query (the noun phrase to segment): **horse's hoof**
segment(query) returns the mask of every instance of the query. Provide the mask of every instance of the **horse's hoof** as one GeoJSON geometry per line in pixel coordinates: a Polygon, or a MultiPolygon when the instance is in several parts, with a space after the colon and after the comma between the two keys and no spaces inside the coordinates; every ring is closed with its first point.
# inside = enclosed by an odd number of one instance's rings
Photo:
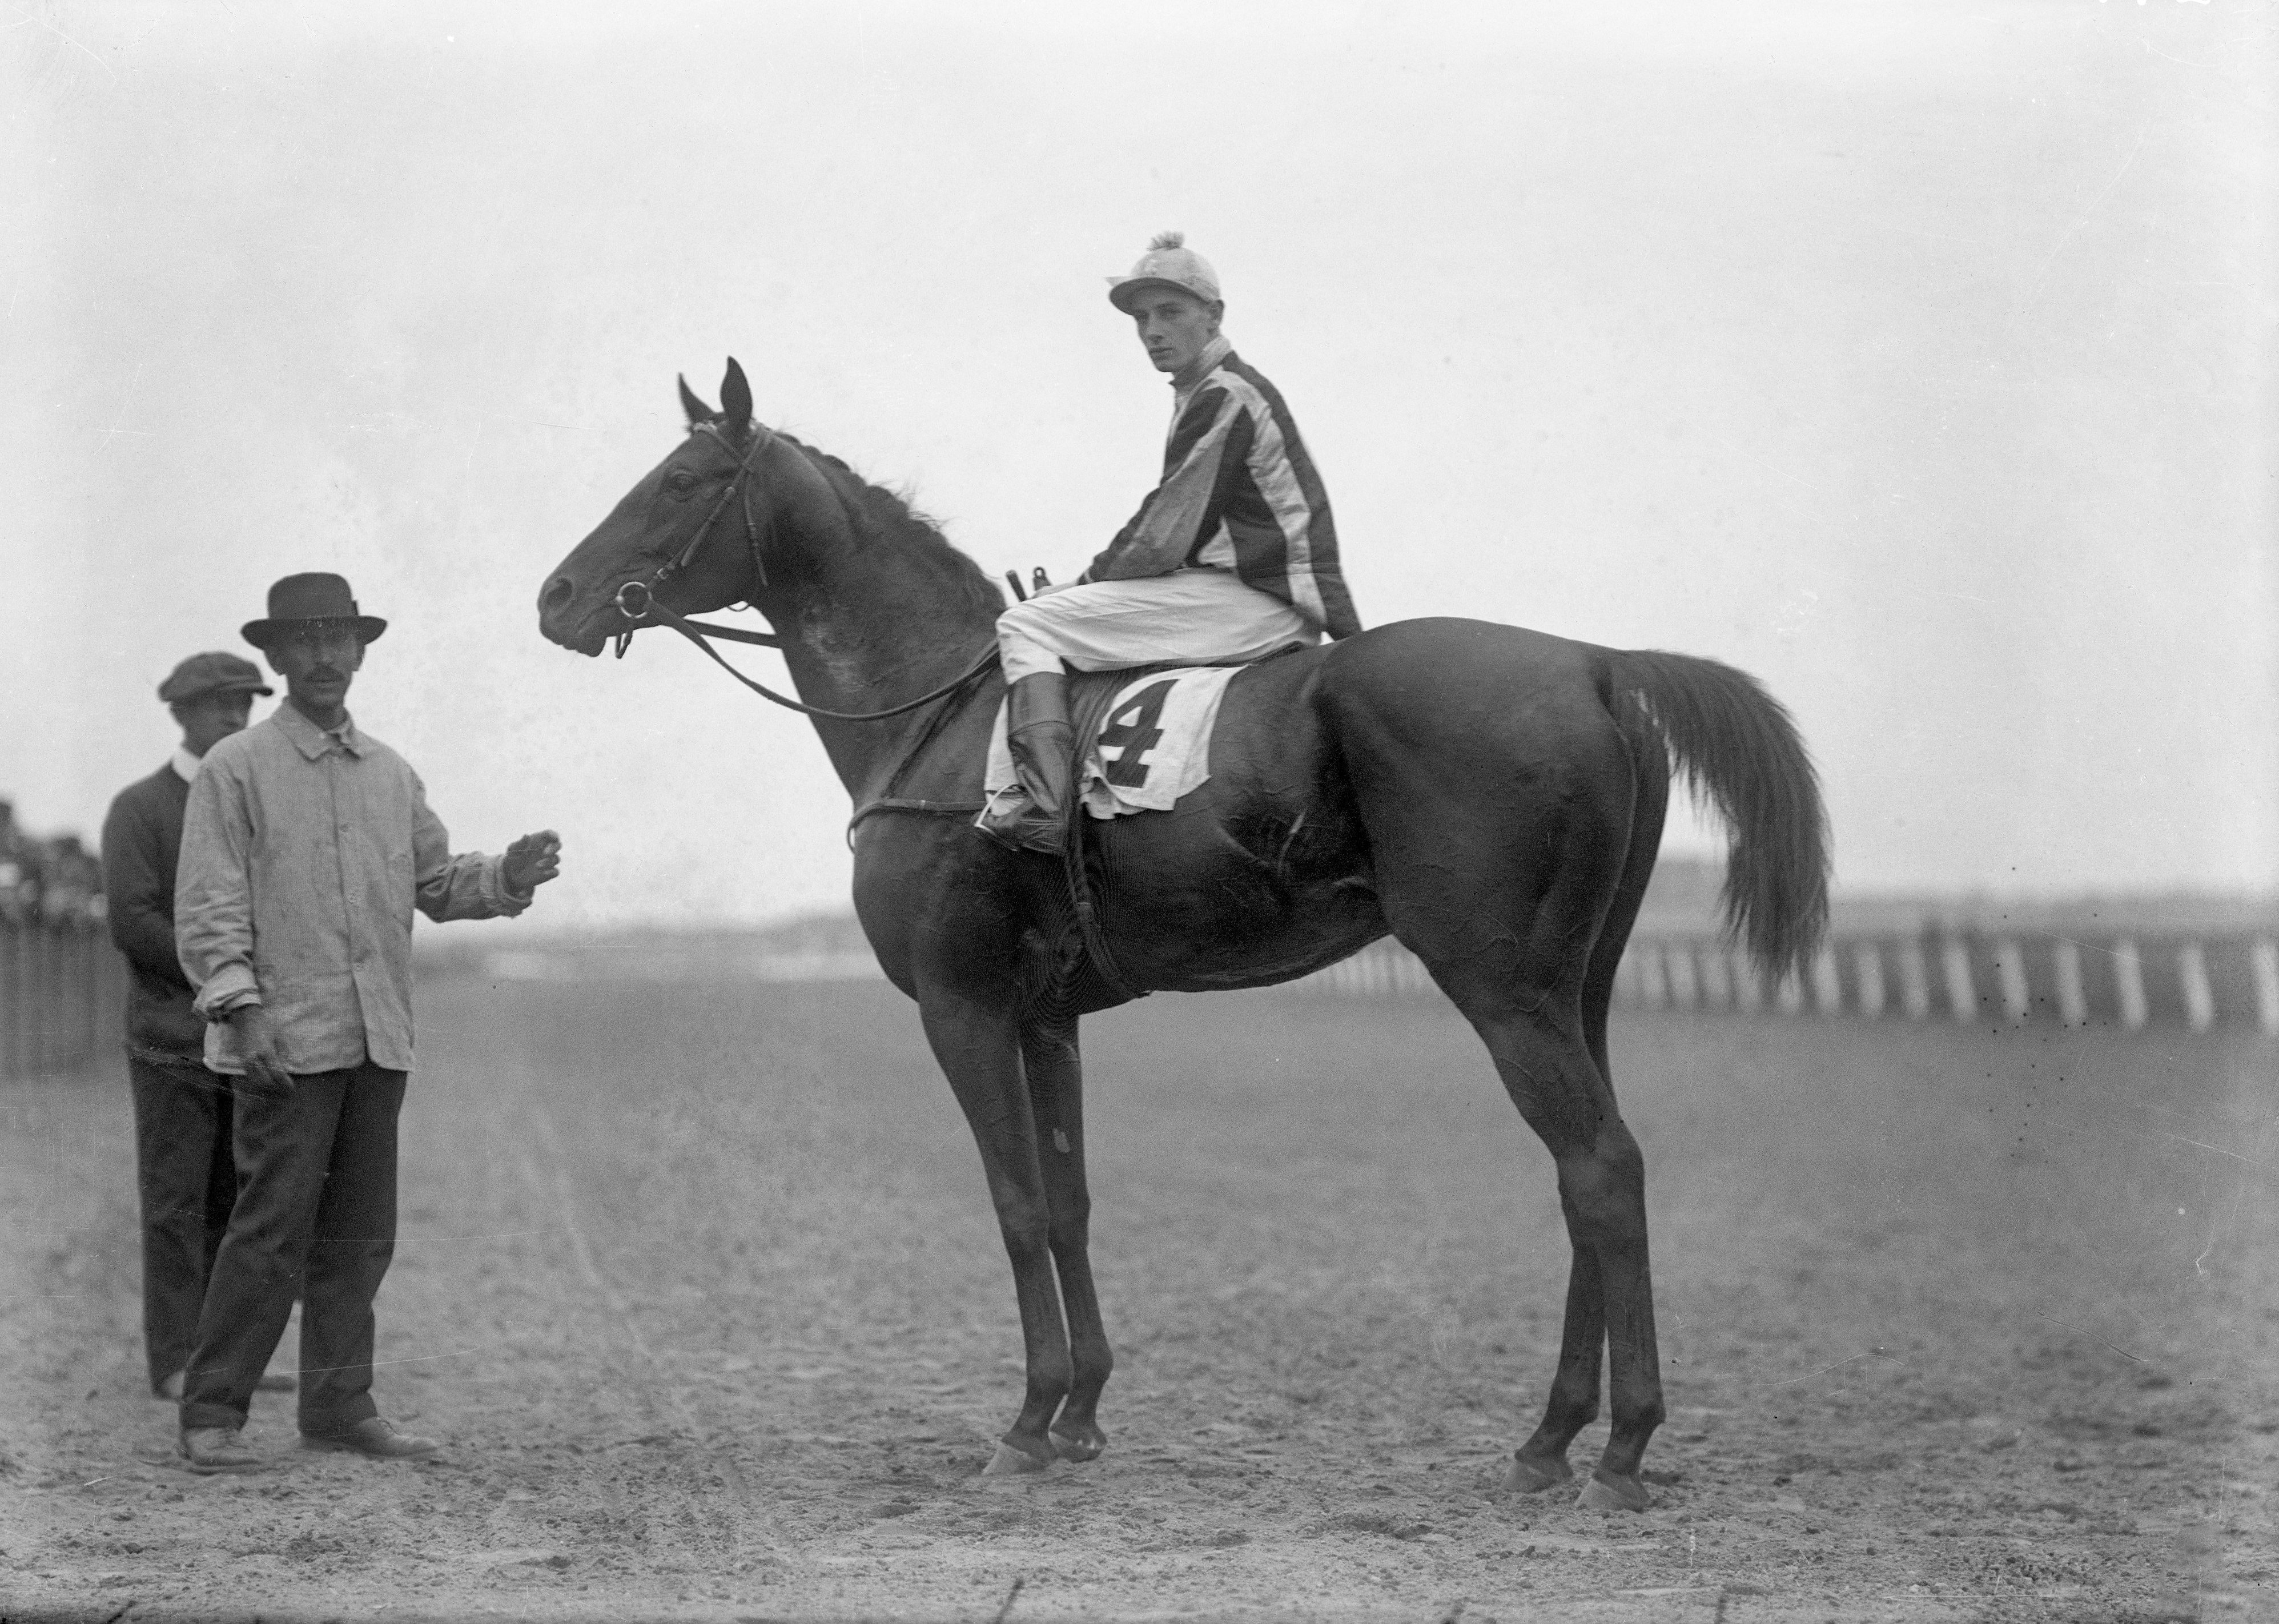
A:
{"type": "Polygon", "coordinates": [[[1608,1513],[1622,1511],[1640,1512],[1649,1508],[1652,1498],[1637,1477],[1614,1477],[1600,1469],[1595,1469],[1577,1499],[1577,1507],[1608,1513]]]}
{"type": "Polygon", "coordinates": [[[1049,1459],[1040,1459],[1001,1441],[992,1459],[983,1469],[981,1475],[994,1477],[1035,1474],[1044,1471],[1050,1463],[1049,1459]]]}
{"type": "Polygon", "coordinates": [[[1055,1429],[1048,1436],[1056,1453],[1063,1459],[1076,1462],[1087,1462],[1097,1459],[1104,1451],[1106,1441],[1105,1435],[1095,1427],[1079,1434],[1070,1434],[1055,1429]]]}
{"type": "Polygon", "coordinates": [[[1524,1493],[1539,1492],[1571,1480],[1574,1469],[1562,1458],[1536,1460],[1515,1455],[1505,1484],[1507,1491],[1524,1493]]]}

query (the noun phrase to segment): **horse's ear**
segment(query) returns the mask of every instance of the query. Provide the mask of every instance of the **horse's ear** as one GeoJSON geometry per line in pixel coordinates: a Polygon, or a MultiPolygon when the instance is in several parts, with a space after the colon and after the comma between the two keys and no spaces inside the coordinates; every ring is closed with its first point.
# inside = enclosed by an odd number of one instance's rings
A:
{"type": "Polygon", "coordinates": [[[683,376],[677,379],[681,402],[692,427],[698,423],[710,421],[715,416],[713,410],[691,391],[683,376]]]}
{"type": "Polygon", "coordinates": [[[740,438],[751,421],[753,402],[750,388],[740,364],[732,356],[728,358],[721,390],[723,410],[732,438],[740,438]]]}

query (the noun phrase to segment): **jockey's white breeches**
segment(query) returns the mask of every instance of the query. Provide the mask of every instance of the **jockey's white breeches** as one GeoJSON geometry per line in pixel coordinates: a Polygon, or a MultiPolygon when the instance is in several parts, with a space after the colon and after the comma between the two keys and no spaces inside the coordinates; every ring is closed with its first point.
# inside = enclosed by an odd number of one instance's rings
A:
{"type": "Polygon", "coordinates": [[[1290,604],[1247,585],[1232,571],[1205,567],[1156,577],[1082,584],[1055,589],[1004,610],[996,621],[1005,679],[1009,684],[1034,674],[1062,671],[1064,664],[1081,670],[1105,670],[1153,663],[1224,664],[1259,658],[1292,641],[1313,643],[1319,631],[1290,604]]]}

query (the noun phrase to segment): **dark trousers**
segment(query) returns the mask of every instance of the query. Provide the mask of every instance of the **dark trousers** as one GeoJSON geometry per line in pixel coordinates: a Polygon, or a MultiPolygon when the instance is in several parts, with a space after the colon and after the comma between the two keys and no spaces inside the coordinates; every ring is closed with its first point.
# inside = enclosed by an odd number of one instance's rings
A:
{"type": "Polygon", "coordinates": [[[226,1084],[193,1058],[164,1061],[130,1053],[129,1072],[135,1122],[142,1260],[143,1327],[152,1390],[189,1363],[208,1280],[235,1197],[232,1099],[226,1084]]]}
{"type": "Polygon", "coordinates": [[[302,1301],[298,1424],[304,1434],[337,1433],[378,1413],[370,1393],[374,1334],[373,1301],[392,1258],[395,1229],[397,1124],[406,1074],[366,1064],[352,1070],[300,1075],[286,1098],[243,1092],[236,1098],[234,1146],[240,1189],[206,1291],[181,1410],[183,1428],[242,1425],[257,1383],[284,1329],[296,1294],[302,1301]]]}

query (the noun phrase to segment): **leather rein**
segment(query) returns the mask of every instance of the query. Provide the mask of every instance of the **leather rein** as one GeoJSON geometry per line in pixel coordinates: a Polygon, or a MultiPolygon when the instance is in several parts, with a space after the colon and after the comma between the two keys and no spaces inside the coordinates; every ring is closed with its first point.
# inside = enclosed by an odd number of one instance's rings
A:
{"type": "MultiPolygon", "coordinates": [[[[655,594],[694,563],[730,502],[740,497],[740,507],[756,581],[760,586],[768,584],[763,536],[748,504],[754,458],[777,437],[772,431],[756,424],[752,445],[742,454],[730,483],[691,540],[645,582],[632,580],[620,586],[611,603],[630,624],[616,634],[616,655],[622,659],[635,629],[662,624],[679,632],[737,681],[769,701],[812,717],[847,722],[877,721],[904,715],[958,693],[998,663],[999,650],[994,638],[984,654],[952,680],[911,701],[879,711],[858,713],[829,710],[784,696],[736,670],[706,640],[715,638],[781,649],[782,639],[776,634],[756,632],[687,619],[656,601],[655,594]]],[[[692,424],[690,433],[711,433],[731,450],[731,443],[715,423],[692,424]]]]}

